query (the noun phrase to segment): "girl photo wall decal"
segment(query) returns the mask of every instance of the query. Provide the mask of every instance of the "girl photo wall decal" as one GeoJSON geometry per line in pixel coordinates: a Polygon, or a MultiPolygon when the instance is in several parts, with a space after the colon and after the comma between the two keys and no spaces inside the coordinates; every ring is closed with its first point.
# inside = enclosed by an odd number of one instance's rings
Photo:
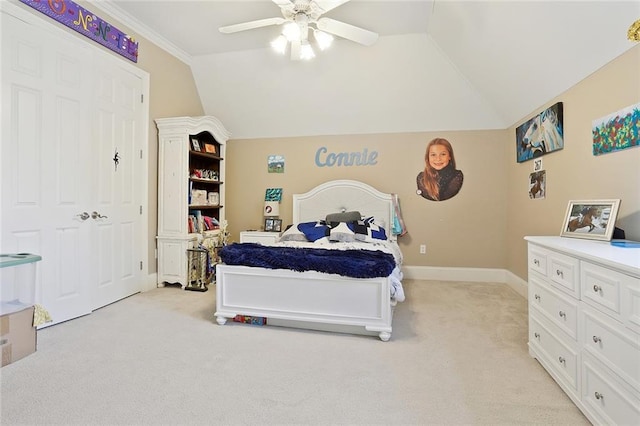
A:
{"type": "Polygon", "coordinates": [[[418,174],[416,179],[417,187],[417,194],[429,200],[436,201],[443,201],[454,197],[459,191],[463,183],[463,175],[462,171],[457,169],[453,149],[449,141],[443,138],[435,138],[428,143],[425,154],[425,169],[418,174]]]}

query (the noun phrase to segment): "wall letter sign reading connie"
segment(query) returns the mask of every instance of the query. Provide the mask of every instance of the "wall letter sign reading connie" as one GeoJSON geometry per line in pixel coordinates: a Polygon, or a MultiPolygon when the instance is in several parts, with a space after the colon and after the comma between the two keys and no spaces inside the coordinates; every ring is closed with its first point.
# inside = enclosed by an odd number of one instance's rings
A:
{"type": "Polygon", "coordinates": [[[367,147],[361,152],[344,152],[336,153],[328,152],[327,147],[320,147],[316,152],[315,159],[315,163],[318,167],[349,166],[357,166],[376,165],[377,163],[378,151],[369,151],[367,147]]]}
{"type": "Polygon", "coordinates": [[[23,3],[33,8],[55,20],[134,62],[137,62],[138,54],[138,43],[131,37],[127,35],[87,10],[70,0],[19,0],[23,3]]]}

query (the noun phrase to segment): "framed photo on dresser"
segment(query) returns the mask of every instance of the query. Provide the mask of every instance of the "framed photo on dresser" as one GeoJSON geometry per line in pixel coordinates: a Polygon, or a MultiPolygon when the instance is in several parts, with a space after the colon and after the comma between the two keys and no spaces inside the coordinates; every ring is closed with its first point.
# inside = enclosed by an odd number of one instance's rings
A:
{"type": "Polygon", "coordinates": [[[561,233],[561,237],[567,237],[609,241],[611,240],[615,227],[615,223],[620,203],[620,199],[610,199],[606,200],[579,200],[569,201],[561,233]]]}

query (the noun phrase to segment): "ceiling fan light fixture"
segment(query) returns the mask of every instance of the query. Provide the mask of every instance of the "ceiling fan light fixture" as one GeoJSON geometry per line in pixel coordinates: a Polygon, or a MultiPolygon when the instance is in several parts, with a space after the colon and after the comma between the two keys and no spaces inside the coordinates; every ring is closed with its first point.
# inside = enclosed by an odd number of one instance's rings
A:
{"type": "Polygon", "coordinates": [[[280,54],[285,54],[286,49],[288,42],[287,38],[283,35],[281,35],[275,39],[270,43],[273,50],[280,54]]]}
{"type": "Polygon", "coordinates": [[[300,40],[301,36],[300,28],[298,24],[294,22],[290,22],[285,24],[283,28],[282,34],[289,42],[298,41],[300,40]]]}
{"type": "Polygon", "coordinates": [[[303,42],[301,46],[300,55],[300,59],[307,60],[309,60],[315,57],[315,54],[312,47],[311,46],[308,42],[303,42]]]}
{"type": "Polygon", "coordinates": [[[317,43],[319,48],[324,51],[325,50],[330,47],[334,39],[335,38],[331,35],[325,32],[318,30],[314,30],[314,37],[317,43]]]}

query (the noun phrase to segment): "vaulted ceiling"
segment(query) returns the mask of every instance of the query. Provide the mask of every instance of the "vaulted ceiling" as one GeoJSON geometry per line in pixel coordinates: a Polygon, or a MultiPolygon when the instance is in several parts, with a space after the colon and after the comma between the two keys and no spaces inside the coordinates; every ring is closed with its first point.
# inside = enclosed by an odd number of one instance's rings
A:
{"type": "Polygon", "coordinates": [[[219,117],[237,138],[333,134],[407,132],[415,131],[492,129],[509,127],[637,44],[626,39],[627,28],[640,17],[640,1],[596,0],[592,1],[412,0],[408,1],[352,0],[328,12],[325,16],[377,32],[380,36],[375,45],[367,47],[345,40],[338,40],[328,51],[318,52],[316,58],[308,62],[292,61],[271,51],[268,44],[282,30],[278,25],[231,34],[221,34],[217,29],[221,26],[282,15],[279,8],[270,0],[254,1],[169,1],[105,0],[95,4],[136,31],[191,65],[205,113],[219,117]]]}

